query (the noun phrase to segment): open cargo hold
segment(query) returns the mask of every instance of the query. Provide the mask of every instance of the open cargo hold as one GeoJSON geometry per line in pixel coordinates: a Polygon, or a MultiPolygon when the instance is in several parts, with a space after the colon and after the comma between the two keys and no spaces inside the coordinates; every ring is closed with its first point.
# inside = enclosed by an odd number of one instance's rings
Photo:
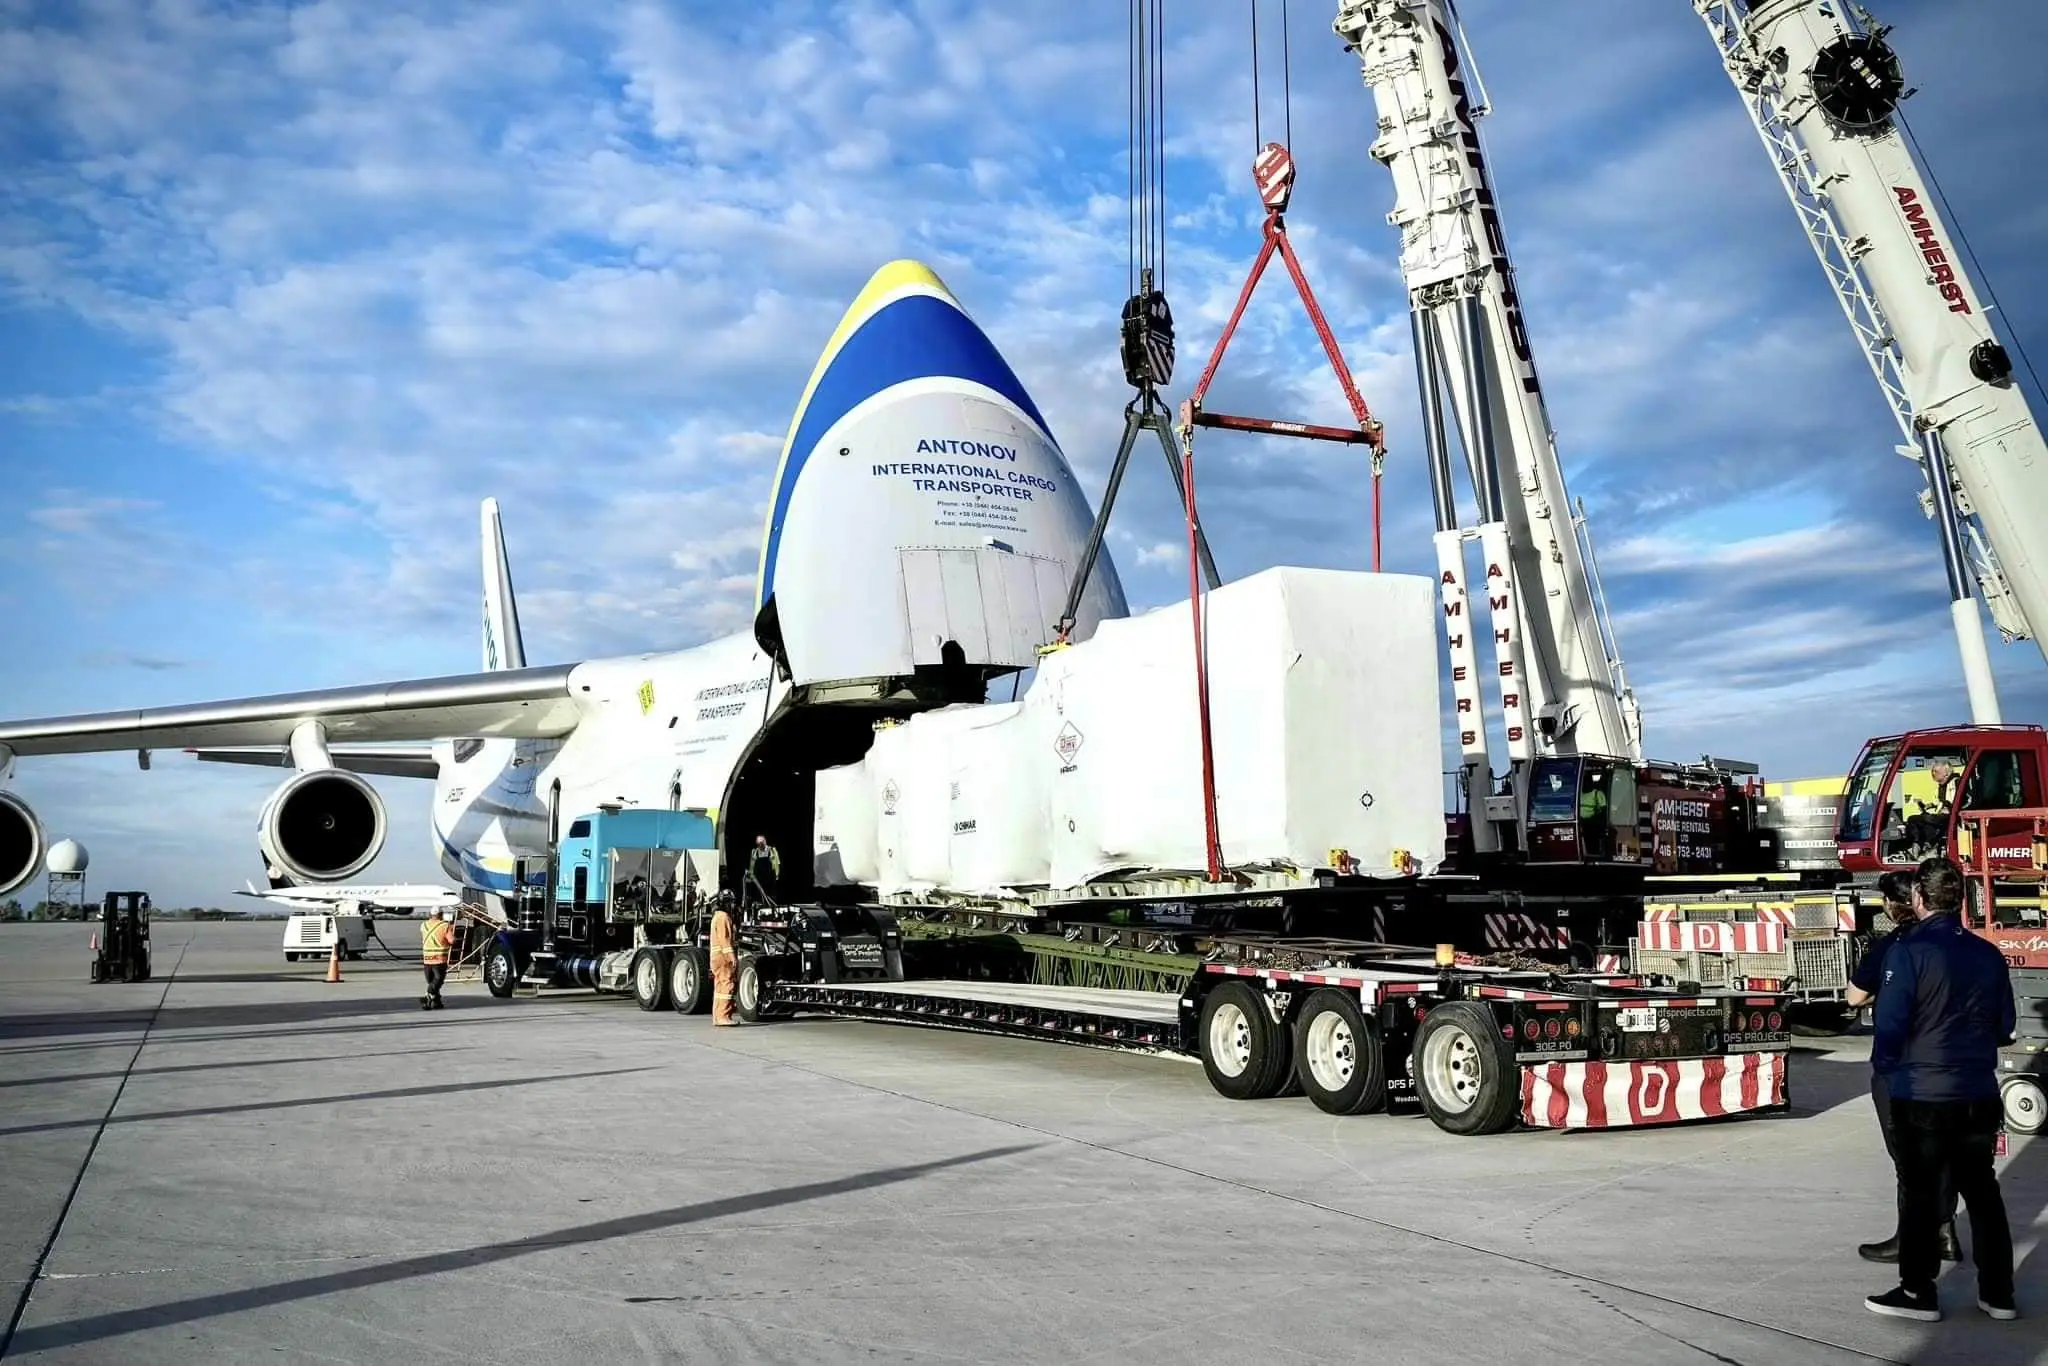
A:
{"type": "MultiPolygon", "coordinates": [[[[1200,738],[1189,605],[1185,601],[1136,617],[1104,621],[1088,641],[1048,654],[1021,703],[945,708],[882,727],[864,763],[821,773],[817,791],[818,862],[889,899],[933,893],[976,895],[1031,889],[1074,890],[1104,878],[1200,873],[1205,867],[1200,738]],[[874,883],[852,875],[874,831],[874,883]]],[[[1424,577],[1278,567],[1223,587],[1205,597],[1216,795],[1224,858],[1232,869],[1330,869],[1339,850],[1366,876],[1436,870],[1443,853],[1434,585],[1424,577]]]]}

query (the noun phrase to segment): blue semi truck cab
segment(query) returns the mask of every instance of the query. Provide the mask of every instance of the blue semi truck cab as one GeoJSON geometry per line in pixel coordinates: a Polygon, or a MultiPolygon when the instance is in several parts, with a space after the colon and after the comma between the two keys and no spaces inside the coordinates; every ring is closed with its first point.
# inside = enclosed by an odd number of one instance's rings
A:
{"type": "Polygon", "coordinates": [[[711,917],[722,901],[735,911],[740,951],[735,1001],[743,1018],[762,1012],[761,980],[817,981],[904,980],[900,930],[889,912],[867,907],[762,905],[740,908],[720,886],[720,850],[716,823],[707,811],[608,807],[572,819],[552,849],[541,904],[496,935],[484,958],[484,979],[493,996],[510,997],[521,989],[578,988],[633,995],[642,1009],[700,1013],[710,1008],[708,945],[711,917]]]}

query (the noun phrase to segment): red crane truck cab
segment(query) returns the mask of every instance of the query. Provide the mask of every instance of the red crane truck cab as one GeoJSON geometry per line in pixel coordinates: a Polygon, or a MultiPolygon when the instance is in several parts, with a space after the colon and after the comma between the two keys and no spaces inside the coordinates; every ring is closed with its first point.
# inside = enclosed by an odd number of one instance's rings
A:
{"type": "Polygon", "coordinates": [[[1837,829],[1837,849],[1842,868],[1855,875],[1910,869],[1926,858],[1944,854],[1967,866],[1975,862],[1993,873],[2023,873],[2035,869],[2032,813],[2048,803],[2042,780],[2048,772],[2048,731],[2034,725],[1952,727],[1912,731],[1868,741],[1850,774],[1837,829]]]}

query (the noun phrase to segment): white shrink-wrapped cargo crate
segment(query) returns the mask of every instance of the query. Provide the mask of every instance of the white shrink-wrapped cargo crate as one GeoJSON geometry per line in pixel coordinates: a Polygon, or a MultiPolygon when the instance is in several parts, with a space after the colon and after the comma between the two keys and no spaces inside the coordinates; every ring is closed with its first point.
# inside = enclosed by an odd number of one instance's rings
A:
{"type": "Polygon", "coordinates": [[[984,706],[954,735],[951,750],[951,888],[968,894],[987,895],[1013,889],[1045,886],[1050,876],[1049,768],[1043,761],[1050,735],[1039,726],[1040,716],[1020,702],[984,706]]]}
{"type": "Polygon", "coordinates": [[[873,886],[879,876],[874,785],[864,760],[852,764],[821,770],[816,774],[814,836],[814,879],[819,886],[873,886]]]}
{"type": "Polygon", "coordinates": [[[899,815],[903,836],[905,877],[913,884],[952,888],[958,884],[951,863],[953,816],[953,777],[955,756],[962,738],[989,709],[984,705],[958,705],[918,714],[899,728],[906,737],[905,759],[898,772],[902,798],[899,815]]]}
{"type": "MultiPolygon", "coordinates": [[[[1394,875],[1401,852],[1432,872],[1443,858],[1435,585],[1416,576],[1278,567],[1224,586],[1206,597],[1207,649],[1219,827],[1225,864],[1242,867],[1328,867],[1332,850],[1344,850],[1366,875],[1394,875]]],[[[1050,884],[1057,892],[1114,874],[1206,869],[1198,715],[1189,605],[1184,602],[1137,617],[1104,621],[1090,640],[1045,659],[1026,702],[1051,738],[1039,760],[1050,769],[1050,884]]]]}
{"type": "Polygon", "coordinates": [[[869,778],[876,817],[877,847],[875,888],[883,896],[930,889],[913,883],[909,875],[904,789],[914,766],[910,760],[910,738],[907,725],[879,726],[872,746],[864,762],[869,778]]]}

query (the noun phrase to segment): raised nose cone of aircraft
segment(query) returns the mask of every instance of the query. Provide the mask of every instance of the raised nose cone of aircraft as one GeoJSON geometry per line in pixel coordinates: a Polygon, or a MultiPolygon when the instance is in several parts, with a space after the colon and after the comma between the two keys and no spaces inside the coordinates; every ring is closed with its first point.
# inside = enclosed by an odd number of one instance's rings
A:
{"type": "MultiPolygon", "coordinates": [[[[795,412],[778,467],[759,567],[757,634],[785,657],[795,684],[909,676],[921,665],[994,670],[1029,667],[1054,632],[1091,527],[1093,511],[1039,410],[1005,360],[940,279],[920,262],[902,260],[876,270],[826,343],[795,412]]],[[[1075,639],[1084,638],[1101,618],[1127,611],[1120,584],[1106,551],[1099,557],[1077,616],[1075,639]]]]}

